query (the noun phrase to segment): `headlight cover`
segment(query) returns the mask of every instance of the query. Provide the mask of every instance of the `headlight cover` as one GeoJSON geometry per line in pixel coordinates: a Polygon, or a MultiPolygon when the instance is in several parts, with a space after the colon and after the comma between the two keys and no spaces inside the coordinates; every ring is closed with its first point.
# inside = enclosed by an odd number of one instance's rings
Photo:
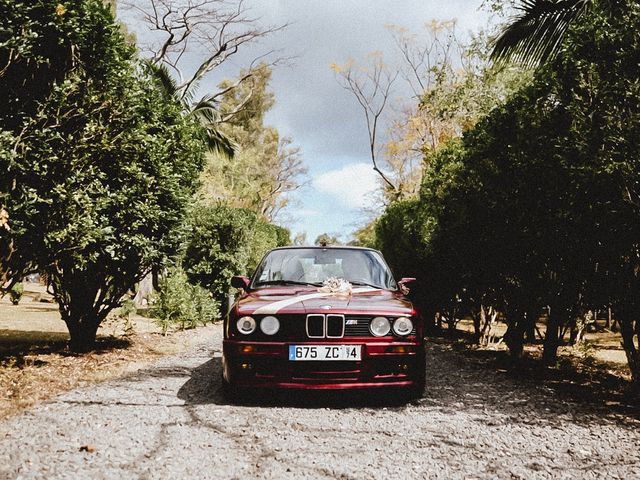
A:
{"type": "Polygon", "coordinates": [[[254,332],[256,328],[256,321],[252,317],[248,316],[244,316],[239,319],[236,324],[238,331],[243,334],[248,335],[254,332]]]}
{"type": "Polygon", "coordinates": [[[372,334],[377,337],[380,337],[388,335],[391,329],[390,321],[385,317],[375,317],[371,322],[369,327],[372,334]]]}
{"type": "Polygon", "coordinates": [[[260,328],[263,333],[267,335],[273,335],[278,332],[280,327],[280,323],[278,319],[274,316],[265,316],[260,322],[260,328]]]}
{"type": "Polygon", "coordinates": [[[393,326],[393,330],[396,335],[401,336],[406,336],[410,334],[413,329],[413,322],[409,318],[405,317],[399,317],[394,321],[393,326]]]}

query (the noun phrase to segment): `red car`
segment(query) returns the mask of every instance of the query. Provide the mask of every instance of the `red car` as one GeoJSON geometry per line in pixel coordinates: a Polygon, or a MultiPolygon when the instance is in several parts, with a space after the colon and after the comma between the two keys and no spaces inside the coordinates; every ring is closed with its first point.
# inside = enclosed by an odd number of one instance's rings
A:
{"type": "Polygon", "coordinates": [[[423,394],[425,378],[425,352],[423,340],[423,321],[411,302],[404,296],[405,284],[416,279],[395,281],[380,252],[367,248],[345,247],[286,247],[272,250],[265,255],[252,278],[237,276],[232,279],[232,285],[244,291],[232,308],[224,323],[223,358],[223,385],[226,393],[231,394],[250,388],[305,389],[356,389],[386,387],[402,388],[404,392],[413,396],[423,394]]]}

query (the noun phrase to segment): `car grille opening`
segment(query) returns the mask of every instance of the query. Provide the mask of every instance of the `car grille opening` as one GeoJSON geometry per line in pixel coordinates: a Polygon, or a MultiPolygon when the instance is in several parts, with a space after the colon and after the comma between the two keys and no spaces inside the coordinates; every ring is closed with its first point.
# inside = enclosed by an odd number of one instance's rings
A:
{"type": "Polygon", "coordinates": [[[307,335],[310,338],[320,338],[324,337],[324,315],[307,315],[306,325],[307,335]]]}
{"type": "Polygon", "coordinates": [[[344,336],[345,319],[343,315],[327,315],[326,320],[326,336],[329,338],[340,338],[344,336]]]}

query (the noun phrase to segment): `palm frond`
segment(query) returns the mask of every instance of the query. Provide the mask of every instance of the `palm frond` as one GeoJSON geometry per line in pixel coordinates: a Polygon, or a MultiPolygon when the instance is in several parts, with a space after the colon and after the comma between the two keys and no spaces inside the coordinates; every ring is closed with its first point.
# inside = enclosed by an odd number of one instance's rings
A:
{"type": "Polygon", "coordinates": [[[592,0],[522,0],[519,9],[522,13],[516,17],[511,24],[505,27],[494,43],[491,57],[494,62],[499,63],[510,61],[522,64],[527,67],[537,67],[554,57],[557,53],[565,34],[571,23],[581,16],[592,2],[592,0]]]}
{"type": "Polygon", "coordinates": [[[204,139],[210,152],[229,158],[233,158],[238,147],[235,142],[223,133],[218,128],[204,128],[205,134],[206,134],[204,139]]]}
{"type": "Polygon", "coordinates": [[[159,64],[146,60],[143,64],[164,95],[171,97],[182,104],[185,115],[195,117],[202,128],[202,138],[210,152],[219,154],[229,158],[233,157],[237,148],[235,142],[224,134],[220,128],[221,118],[218,108],[218,104],[214,99],[214,95],[207,95],[203,97],[196,103],[192,104],[193,95],[190,91],[183,92],[165,65],[159,64]]]}
{"type": "Polygon", "coordinates": [[[213,100],[213,96],[208,95],[201,98],[196,104],[191,107],[190,114],[195,116],[202,122],[212,124],[219,123],[221,120],[221,116],[219,111],[217,102],[213,100]]]}
{"type": "Polygon", "coordinates": [[[191,108],[189,115],[195,117],[202,126],[205,134],[204,139],[209,150],[214,153],[230,158],[234,156],[237,145],[227,136],[223,132],[220,127],[221,123],[221,116],[218,107],[218,103],[214,100],[212,95],[206,95],[195,104],[191,108]]]}
{"type": "Polygon", "coordinates": [[[176,82],[166,65],[160,64],[156,64],[149,60],[143,60],[144,65],[164,95],[175,98],[177,93],[178,87],[176,82]]]}

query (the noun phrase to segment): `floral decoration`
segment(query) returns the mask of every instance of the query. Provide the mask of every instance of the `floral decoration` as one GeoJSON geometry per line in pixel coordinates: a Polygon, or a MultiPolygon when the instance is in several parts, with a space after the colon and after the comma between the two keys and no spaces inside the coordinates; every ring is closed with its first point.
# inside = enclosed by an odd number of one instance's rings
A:
{"type": "Polygon", "coordinates": [[[329,293],[341,295],[347,295],[347,296],[352,294],[352,284],[346,280],[342,278],[331,277],[324,280],[323,285],[319,290],[319,292],[324,293],[329,293]]]}

